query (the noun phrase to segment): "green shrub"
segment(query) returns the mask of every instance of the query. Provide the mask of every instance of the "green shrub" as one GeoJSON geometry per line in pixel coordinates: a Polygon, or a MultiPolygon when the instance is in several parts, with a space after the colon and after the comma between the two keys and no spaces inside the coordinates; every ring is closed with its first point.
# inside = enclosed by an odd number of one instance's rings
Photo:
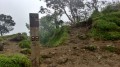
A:
{"type": "Polygon", "coordinates": [[[31,49],[27,48],[25,48],[20,51],[20,52],[24,54],[31,54],[31,49]]]}
{"type": "Polygon", "coordinates": [[[101,20],[94,21],[96,22],[94,27],[100,30],[105,31],[110,31],[119,29],[119,26],[116,25],[116,23],[110,22],[108,22],[104,20],[100,19],[101,20]]]}
{"type": "Polygon", "coordinates": [[[27,57],[27,56],[19,54],[16,54],[8,56],[4,55],[0,55],[0,67],[31,67],[31,62],[27,57]]]}
{"type": "Polygon", "coordinates": [[[119,40],[120,38],[120,32],[108,32],[109,36],[110,37],[106,39],[110,40],[119,40]]]}
{"type": "Polygon", "coordinates": [[[100,19],[106,20],[108,22],[113,22],[117,24],[119,27],[120,25],[120,11],[116,12],[108,13],[107,14],[102,16],[100,19]]]}
{"type": "Polygon", "coordinates": [[[105,31],[100,31],[94,28],[90,30],[92,31],[89,33],[90,36],[98,40],[100,39],[103,40],[119,40],[120,38],[120,32],[112,31],[113,32],[105,31]]]}
{"type": "Polygon", "coordinates": [[[30,47],[31,43],[31,42],[27,40],[24,40],[20,42],[19,45],[21,48],[32,48],[30,47]]]}
{"type": "Polygon", "coordinates": [[[95,19],[94,20],[93,27],[90,32],[89,35],[94,38],[96,39],[109,40],[119,40],[120,38],[120,11],[116,11],[118,12],[109,12],[105,14],[102,14],[98,17],[99,16],[95,16],[98,18],[95,19]]]}
{"type": "Polygon", "coordinates": [[[23,32],[22,35],[25,41],[26,39],[27,41],[28,37],[26,32],[23,32]]]}
{"type": "Polygon", "coordinates": [[[120,18],[120,11],[116,12],[113,12],[109,15],[114,16],[120,18]]]}
{"type": "Polygon", "coordinates": [[[116,23],[116,25],[120,26],[120,18],[116,17],[110,17],[109,19],[109,17],[105,20],[116,23]]]}
{"type": "Polygon", "coordinates": [[[97,28],[92,28],[89,34],[89,36],[94,38],[98,40],[101,39],[106,39],[103,37],[108,36],[107,32],[105,32],[95,29],[97,28]]]}
{"type": "Polygon", "coordinates": [[[68,31],[67,27],[63,27],[63,28],[56,30],[56,32],[52,38],[51,38],[47,44],[47,46],[52,47],[53,46],[57,46],[61,45],[67,40],[68,36],[68,31]]]}
{"type": "Polygon", "coordinates": [[[28,38],[27,33],[19,33],[17,37],[18,37],[22,40],[20,41],[24,40],[28,40],[28,38]]]}

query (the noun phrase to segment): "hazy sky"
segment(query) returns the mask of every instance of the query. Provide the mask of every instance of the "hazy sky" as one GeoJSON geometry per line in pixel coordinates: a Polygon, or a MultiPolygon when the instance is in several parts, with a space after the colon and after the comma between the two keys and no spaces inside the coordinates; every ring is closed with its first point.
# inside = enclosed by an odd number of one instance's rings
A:
{"type": "MultiPolygon", "coordinates": [[[[0,14],[11,15],[12,16],[14,21],[16,22],[16,26],[13,28],[15,29],[8,34],[12,34],[20,32],[27,32],[28,34],[28,30],[25,25],[27,23],[29,23],[29,13],[38,13],[39,10],[41,5],[44,6],[45,6],[45,3],[38,0],[0,0],[0,14]]],[[[40,14],[39,16],[42,17],[40,16],[44,16],[40,14]]],[[[66,18],[62,18],[65,19],[66,21],[66,18]]],[[[118,0],[113,0],[116,1],[118,0]]],[[[108,0],[110,1],[112,0],[108,0]]]]}
{"type": "MultiPolygon", "coordinates": [[[[43,2],[38,1],[40,0],[0,0],[0,14],[11,15],[12,16],[14,21],[16,22],[16,27],[15,25],[14,30],[9,33],[10,34],[21,32],[27,32],[28,34],[28,31],[25,25],[25,23],[29,23],[29,13],[38,13],[39,10],[41,5],[45,5],[45,3],[43,2]]],[[[39,15],[40,17],[44,15],[39,15]]]]}

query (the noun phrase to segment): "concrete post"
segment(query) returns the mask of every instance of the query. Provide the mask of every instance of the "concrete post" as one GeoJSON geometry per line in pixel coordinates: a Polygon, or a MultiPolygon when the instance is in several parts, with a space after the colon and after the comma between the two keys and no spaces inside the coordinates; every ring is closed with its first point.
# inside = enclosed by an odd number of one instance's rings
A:
{"type": "Polygon", "coordinates": [[[40,51],[40,47],[39,42],[40,44],[39,39],[39,17],[37,13],[30,13],[30,33],[32,44],[31,49],[32,47],[31,57],[32,63],[32,67],[39,67],[39,63],[40,51]]]}

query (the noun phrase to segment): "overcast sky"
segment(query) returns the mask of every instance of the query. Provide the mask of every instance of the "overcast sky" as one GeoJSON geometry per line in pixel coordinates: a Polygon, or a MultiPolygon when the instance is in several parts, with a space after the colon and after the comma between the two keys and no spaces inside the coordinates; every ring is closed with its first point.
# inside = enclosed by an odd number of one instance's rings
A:
{"type": "MultiPolygon", "coordinates": [[[[14,21],[16,22],[16,26],[13,28],[15,29],[8,34],[12,34],[20,32],[27,32],[28,34],[28,30],[25,25],[27,23],[29,23],[29,13],[38,13],[38,12],[40,8],[40,6],[45,6],[45,2],[42,2],[38,0],[0,0],[0,14],[11,15],[12,16],[14,21]]],[[[44,16],[40,14],[39,16],[42,17],[40,16],[44,16]]],[[[117,0],[113,0],[115,1],[117,0]]]]}
{"type": "MultiPolygon", "coordinates": [[[[45,5],[45,3],[43,2],[38,1],[40,0],[0,0],[0,14],[11,15],[12,16],[14,21],[16,22],[16,26],[13,28],[15,29],[8,34],[12,34],[20,32],[27,32],[28,34],[28,29],[26,28],[25,23],[29,23],[29,13],[38,13],[39,10],[41,5],[45,5]]],[[[44,15],[40,15],[40,17],[42,16],[44,15]]]]}

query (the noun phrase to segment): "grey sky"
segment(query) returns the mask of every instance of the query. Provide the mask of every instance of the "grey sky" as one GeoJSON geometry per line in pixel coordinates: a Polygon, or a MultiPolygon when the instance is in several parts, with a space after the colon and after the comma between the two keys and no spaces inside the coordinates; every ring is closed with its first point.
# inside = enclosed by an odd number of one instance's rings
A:
{"type": "MultiPolygon", "coordinates": [[[[16,22],[16,27],[15,25],[14,30],[9,33],[10,34],[21,32],[27,32],[28,34],[28,31],[25,25],[25,23],[29,23],[29,13],[34,13],[38,12],[41,5],[45,5],[45,3],[43,2],[38,1],[40,0],[0,0],[0,14],[12,15],[10,16],[12,16],[14,21],[16,22]]],[[[42,16],[41,14],[40,17],[42,16]]]]}
{"type": "MultiPolygon", "coordinates": [[[[13,28],[15,29],[8,34],[12,34],[20,32],[27,32],[28,34],[28,29],[26,28],[25,23],[29,23],[29,13],[37,13],[38,12],[41,5],[44,6],[45,6],[45,3],[38,0],[0,0],[0,14],[12,15],[10,16],[12,16],[14,21],[16,22],[16,26],[13,28]]],[[[66,20],[66,18],[65,17],[61,18],[66,20]]],[[[39,16],[42,17],[40,16],[44,16],[40,14],[39,16]]],[[[113,0],[115,1],[116,1],[118,0],[113,0]]],[[[108,0],[111,1],[112,1],[112,0],[108,0]]]]}

